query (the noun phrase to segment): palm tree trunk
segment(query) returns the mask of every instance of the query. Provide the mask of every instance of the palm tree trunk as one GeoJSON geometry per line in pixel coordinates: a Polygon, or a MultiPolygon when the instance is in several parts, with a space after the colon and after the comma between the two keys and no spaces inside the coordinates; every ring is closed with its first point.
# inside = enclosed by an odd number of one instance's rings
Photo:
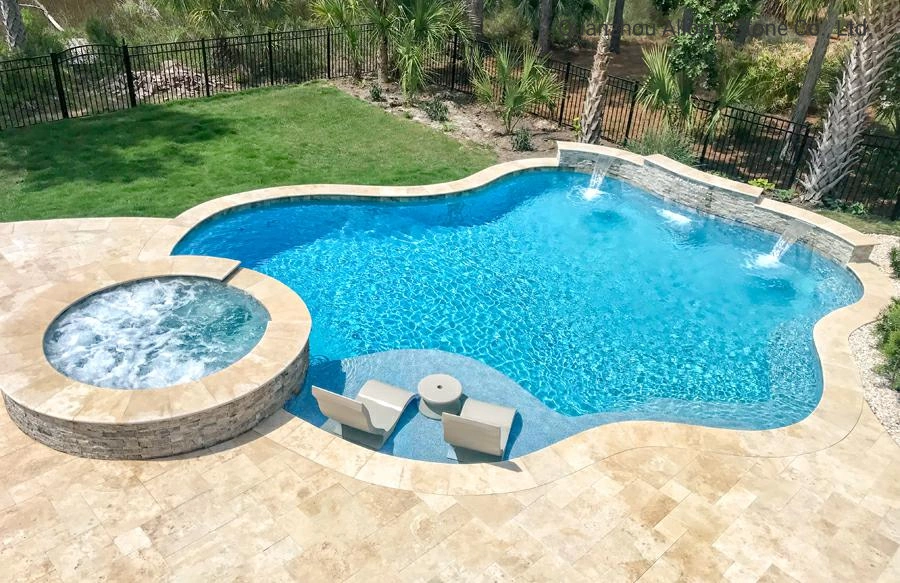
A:
{"type": "Polygon", "coordinates": [[[553,14],[552,0],[540,0],[538,39],[538,46],[540,54],[544,55],[548,53],[550,49],[550,32],[553,14]]]}
{"type": "Polygon", "coordinates": [[[805,78],[791,117],[791,134],[784,146],[781,153],[781,159],[787,161],[793,158],[798,140],[810,106],[812,101],[816,83],[820,75],[830,42],[830,36],[840,14],[840,8],[841,0],[830,0],[824,25],[820,29],[807,68],[805,78]]]}
{"type": "Polygon", "coordinates": [[[389,82],[389,70],[390,66],[389,59],[389,52],[388,39],[386,36],[382,36],[379,40],[378,55],[378,69],[379,81],[383,84],[389,82]]]}
{"type": "Polygon", "coordinates": [[[624,6],[625,0],[616,0],[614,8],[612,23],[613,30],[610,38],[609,49],[610,52],[618,54],[620,53],[620,46],[624,17],[624,6]]]}
{"type": "Polygon", "coordinates": [[[483,40],[484,1],[485,0],[469,0],[468,5],[469,15],[473,34],[475,39],[479,41],[483,40]]]}
{"type": "Polygon", "coordinates": [[[21,10],[16,0],[0,0],[0,19],[4,28],[5,41],[8,47],[13,50],[20,48],[24,45],[26,37],[25,30],[21,14],[21,10]]]}
{"type": "Polygon", "coordinates": [[[867,111],[877,97],[893,53],[900,45],[900,4],[893,0],[879,0],[867,16],[869,27],[867,33],[858,37],[844,66],[842,78],[832,97],[824,126],[811,156],[808,173],[800,180],[805,191],[801,197],[804,201],[818,203],[847,176],[853,164],[858,159],[858,146],[869,120],[867,111]]]}
{"type": "Polygon", "coordinates": [[[581,132],[580,141],[586,143],[599,143],[602,131],[607,79],[607,69],[610,56],[610,32],[608,27],[603,27],[598,42],[592,66],[591,75],[584,103],[581,119],[581,132]]]}

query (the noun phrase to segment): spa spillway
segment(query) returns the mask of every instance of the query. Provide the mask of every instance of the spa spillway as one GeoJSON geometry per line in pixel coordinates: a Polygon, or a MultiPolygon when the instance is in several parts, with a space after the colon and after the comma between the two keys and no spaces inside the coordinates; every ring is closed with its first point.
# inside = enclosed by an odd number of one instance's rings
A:
{"type": "Polygon", "coordinates": [[[20,336],[16,350],[31,357],[19,374],[3,383],[4,398],[11,417],[25,433],[56,449],[86,457],[123,459],[159,457],[187,452],[218,443],[248,430],[279,408],[299,390],[308,365],[308,339],[312,320],[303,301],[286,286],[267,276],[240,267],[237,261],[205,257],[180,257],[157,261],[112,264],[81,274],[83,281],[59,283],[34,300],[35,327],[43,333],[20,336]]]}

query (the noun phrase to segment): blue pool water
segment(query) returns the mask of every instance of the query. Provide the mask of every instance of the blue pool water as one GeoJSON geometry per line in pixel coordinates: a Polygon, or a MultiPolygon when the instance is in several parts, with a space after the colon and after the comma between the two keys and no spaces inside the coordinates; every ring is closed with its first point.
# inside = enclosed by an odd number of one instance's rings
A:
{"type": "Polygon", "coordinates": [[[850,272],[801,245],[792,246],[778,264],[760,266],[757,258],[770,252],[778,236],[694,212],[661,200],[625,182],[607,177],[600,197],[584,197],[590,176],[559,169],[515,174],[466,195],[418,201],[294,200],[238,209],[202,223],[179,244],[175,253],[225,256],[286,283],[305,300],[313,316],[310,381],[318,384],[315,373],[363,355],[399,349],[436,349],[469,357],[497,369],[557,416],[591,416],[595,424],[620,419],[672,420],[720,427],[762,429],[792,424],[810,414],[821,396],[821,372],[812,341],[812,325],[825,314],[860,298],[861,288],[850,272]]]}

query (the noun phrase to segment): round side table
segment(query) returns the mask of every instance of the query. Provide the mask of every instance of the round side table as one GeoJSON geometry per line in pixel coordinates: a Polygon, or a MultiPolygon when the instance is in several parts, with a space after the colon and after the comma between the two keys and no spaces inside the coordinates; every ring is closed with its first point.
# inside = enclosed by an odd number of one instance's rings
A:
{"type": "Polygon", "coordinates": [[[460,401],[462,394],[462,385],[456,378],[445,374],[433,374],[424,378],[418,383],[419,403],[419,411],[425,416],[432,419],[440,419],[443,412],[458,414],[460,410],[460,401]]]}

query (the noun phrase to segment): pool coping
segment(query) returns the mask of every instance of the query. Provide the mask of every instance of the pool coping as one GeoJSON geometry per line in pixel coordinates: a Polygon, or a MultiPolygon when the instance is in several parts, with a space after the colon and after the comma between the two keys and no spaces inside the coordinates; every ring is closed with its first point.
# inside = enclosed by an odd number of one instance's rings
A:
{"type": "Polygon", "coordinates": [[[635,167],[652,166],[676,173],[693,182],[728,191],[768,211],[807,222],[853,246],[854,255],[846,265],[862,284],[863,294],[858,302],[831,312],[817,322],[812,333],[823,371],[823,396],[815,410],[803,420],[787,427],[756,431],[724,429],[657,421],[625,421],[598,426],[526,455],[503,462],[459,465],[413,460],[377,453],[343,440],[281,409],[255,427],[254,431],[322,465],[353,478],[373,484],[431,494],[472,495],[514,492],[545,485],[618,453],[641,447],[677,447],[741,456],[766,457],[792,456],[822,450],[840,441],[854,429],[865,404],[859,372],[851,354],[848,339],[852,331],[873,320],[892,297],[891,280],[866,258],[875,240],[837,222],[802,209],[763,198],[760,189],[698,171],[661,156],[644,157],[612,148],[560,142],[558,158],[533,158],[499,164],[454,182],[422,186],[300,185],[261,189],[218,198],[195,206],[160,228],[146,243],[139,254],[141,261],[166,260],[179,241],[193,228],[218,213],[246,205],[281,199],[323,197],[369,197],[389,199],[448,195],[479,188],[506,175],[530,169],[559,167],[562,155],[574,153],[583,156],[608,156],[635,167]]]}
{"type": "MultiPolygon", "coordinates": [[[[59,449],[62,444],[51,440],[44,430],[52,431],[55,423],[68,427],[88,427],[101,431],[130,426],[148,426],[161,421],[169,422],[216,415],[221,409],[253,395],[294,366],[306,366],[297,362],[299,357],[307,352],[312,320],[305,303],[288,286],[266,275],[241,267],[237,260],[198,256],[174,256],[147,262],[124,261],[96,264],[77,271],[77,277],[51,285],[37,294],[0,332],[10,353],[17,356],[20,366],[0,374],[0,384],[8,409],[15,408],[19,415],[12,415],[22,429],[37,439],[59,449]],[[43,343],[46,331],[56,318],[75,303],[104,290],[138,280],[173,276],[199,277],[219,281],[249,294],[268,310],[269,320],[262,337],[248,353],[227,367],[194,381],[160,388],[136,389],[119,389],[99,387],[72,379],[59,372],[46,358],[43,343]],[[23,427],[23,418],[30,415],[30,427],[23,427]]],[[[150,443],[141,449],[141,457],[154,457],[150,443]]],[[[74,453],[96,458],[82,447],[74,453]]],[[[101,457],[117,457],[107,452],[101,457]]]]}

